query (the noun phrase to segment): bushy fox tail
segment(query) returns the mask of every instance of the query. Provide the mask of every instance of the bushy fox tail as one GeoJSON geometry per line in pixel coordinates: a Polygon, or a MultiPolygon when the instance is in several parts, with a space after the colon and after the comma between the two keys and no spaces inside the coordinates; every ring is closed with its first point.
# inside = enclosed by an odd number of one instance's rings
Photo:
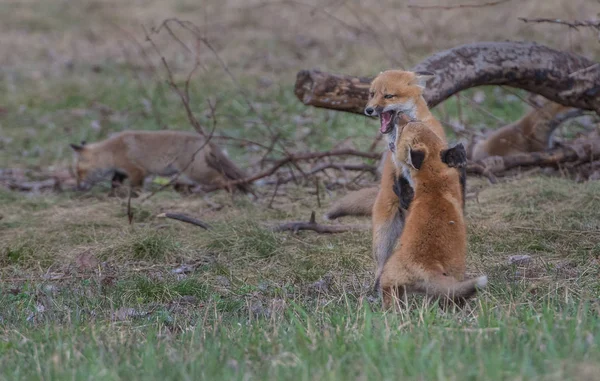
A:
{"type": "Polygon", "coordinates": [[[346,216],[371,216],[376,197],[379,191],[379,187],[372,187],[368,188],[365,188],[348,194],[336,201],[332,207],[327,211],[324,217],[327,220],[331,220],[346,216]]]}
{"type": "Polygon", "coordinates": [[[465,299],[472,297],[478,290],[486,287],[488,280],[486,275],[462,281],[458,281],[452,277],[440,274],[436,274],[426,281],[421,282],[420,287],[425,294],[441,297],[448,298],[452,300],[465,299]]]}

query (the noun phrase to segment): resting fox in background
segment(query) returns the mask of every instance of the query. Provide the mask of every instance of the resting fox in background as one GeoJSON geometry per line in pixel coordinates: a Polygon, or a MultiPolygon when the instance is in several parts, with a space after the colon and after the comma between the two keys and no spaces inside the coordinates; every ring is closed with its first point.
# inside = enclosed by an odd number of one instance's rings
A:
{"type": "MultiPolygon", "coordinates": [[[[198,151],[205,142],[204,138],[195,133],[179,131],[127,131],[116,134],[101,142],[77,145],[70,144],[76,154],[76,169],[78,189],[88,189],[99,181],[113,177],[113,183],[128,178],[133,189],[142,187],[145,178],[149,175],[172,176],[181,172],[178,181],[192,185],[224,185],[230,180],[237,180],[245,177],[245,173],[221,152],[220,148],[210,142],[198,151]]],[[[245,193],[249,190],[247,185],[241,184],[236,187],[245,193]]]]}
{"type": "Polygon", "coordinates": [[[487,283],[487,276],[463,281],[466,263],[466,228],[463,211],[464,205],[461,168],[466,167],[466,152],[462,144],[447,149],[447,143],[427,123],[411,122],[405,125],[402,132],[396,135],[394,161],[397,166],[402,166],[409,174],[414,192],[400,239],[396,242],[393,253],[385,263],[380,278],[377,282],[381,286],[384,308],[390,308],[394,297],[402,298],[405,292],[418,292],[451,300],[459,303],[474,294],[478,288],[484,287],[487,283]]]}
{"type": "Polygon", "coordinates": [[[543,151],[550,147],[552,134],[559,124],[551,122],[557,115],[571,109],[570,107],[565,106],[546,100],[542,106],[533,110],[517,121],[501,128],[493,132],[483,140],[479,141],[474,147],[472,153],[472,160],[481,160],[490,156],[506,156],[519,153],[536,152],[543,151]]]}

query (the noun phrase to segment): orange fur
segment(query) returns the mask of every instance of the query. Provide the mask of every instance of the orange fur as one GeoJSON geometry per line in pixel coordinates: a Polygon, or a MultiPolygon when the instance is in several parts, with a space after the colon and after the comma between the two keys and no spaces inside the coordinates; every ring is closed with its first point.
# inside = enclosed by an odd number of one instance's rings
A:
{"type": "MultiPolygon", "coordinates": [[[[210,142],[198,151],[205,141],[199,134],[179,131],[125,131],[117,134],[101,142],[81,145],[71,145],[76,153],[76,168],[78,185],[82,188],[88,188],[112,174],[124,175],[129,179],[131,188],[138,188],[142,186],[145,178],[149,175],[171,176],[181,172],[178,181],[192,185],[223,185],[229,180],[237,180],[245,177],[244,172],[226,157],[218,147],[210,142]]],[[[240,190],[247,191],[246,186],[239,186],[240,190]]]]}
{"type": "Polygon", "coordinates": [[[490,156],[505,156],[519,153],[534,152],[538,152],[549,148],[550,140],[556,126],[550,123],[557,115],[570,109],[571,108],[547,100],[542,106],[531,111],[519,120],[503,127],[495,131],[483,140],[479,141],[474,147],[472,157],[473,160],[481,160],[490,156]]]}
{"type": "MultiPolygon", "coordinates": [[[[369,107],[374,111],[369,115],[379,115],[383,131],[385,122],[381,115],[389,110],[396,110],[397,114],[392,119],[395,124],[394,128],[386,133],[386,137],[391,147],[395,142],[396,134],[401,134],[403,125],[407,120],[398,116],[406,116],[412,120],[417,120],[428,126],[441,141],[446,142],[444,129],[431,113],[422,95],[425,82],[431,75],[397,70],[391,70],[380,73],[373,81],[370,90],[370,97],[365,111],[368,115],[369,107]]],[[[394,182],[402,170],[401,165],[396,166],[393,161],[394,155],[386,155],[379,190],[372,211],[373,233],[373,255],[377,265],[377,274],[379,275],[385,262],[393,252],[393,248],[401,232],[405,213],[400,210],[400,204],[398,196],[393,191],[394,182]]]]}
{"type": "Polygon", "coordinates": [[[391,256],[384,265],[380,278],[384,307],[390,308],[394,296],[402,297],[405,292],[420,292],[435,296],[458,300],[473,295],[478,287],[483,287],[487,282],[486,276],[463,282],[466,259],[466,227],[463,214],[463,193],[458,170],[441,159],[451,150],[462,150],[463,160],[458,166],[466,166],[466,153],[461,145],[447,150],[447,143],[434,132],[428,124],[414,122],[406,125],[396,140],[395,161],[408,169],[414,185],[414,196],[410,205],[404,228],[391,256]],[[419,164],[415,164],[415,157],[421,157],[419,164]]]}

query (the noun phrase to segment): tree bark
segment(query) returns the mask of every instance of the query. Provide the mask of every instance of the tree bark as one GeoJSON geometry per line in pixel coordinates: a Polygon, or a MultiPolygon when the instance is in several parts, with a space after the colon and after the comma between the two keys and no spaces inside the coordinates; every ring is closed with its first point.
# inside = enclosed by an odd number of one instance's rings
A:
{"type": "MultiPolygon", "coordinates": [[[[552,49],[543,45],[527,42],[481,42],[460,46],[434,54],[415,66],[412,71],[430,71],[437,75],[428,82],[424,96],[430,107],[434,107],[454,94],[469,88],[486,85],[503,85],[526,90],[543,96],[553,101],[567,106],[594,111],[600,115],[600,65],[582,56],[552,49]]],[[[295,95],[306,105],[362,114],[368,98],[368,91],[372,78],[332,74],[315,70],[303,70],[298,72],[295,87],[295,95]]]]}

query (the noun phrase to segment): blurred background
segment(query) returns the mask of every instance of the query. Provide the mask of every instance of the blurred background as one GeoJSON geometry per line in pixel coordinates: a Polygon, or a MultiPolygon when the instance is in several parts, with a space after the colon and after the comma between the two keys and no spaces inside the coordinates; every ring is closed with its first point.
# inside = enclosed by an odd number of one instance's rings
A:
{"type": "MultiPolygon", "coordinates": [[[[328,0],[324,1],[160,0],[79,0],[13,1],[0,2],[0,128],[0,167],[69,166],[71,153],[67,143],[103,139],[113,132],[128,129],[191,129],[178,96],[165,83],[167,73],[158,54],[163,55],[177,83],[183,84],[197,62],[190,84],[191,106],[203,125],[212,125],[208,101],[216,103],[217,135],[236,138],[261,139],[268,134],[265,123],[273,125],[296,149],[326,149],[342,143],[366,148],[377,134],[376,122],[357,116],[305,107],[293,96],[293,84],[297,70],[313,68],[352,75],[373,75],[386,68],[409,68],[432,53],[461,44],[480,41],[527,40],[598,59],[600,45],[598,33],[588,28],[573,29],[563,25],[523,23],[519,17],[542,17],[570,19],[595,19],[600,11],[600,2],[596,0],[461,1],[368,1],[328,0]],[[212,48],[202,44],[187,31],[179,27],[153,32],[167,17],[192,21],[212,48]]],[[[512,90],[480,88],[453,98],[436,108],[436,114],[447,123],[476,132],[501,126],[520,117],[527,106],[512,90]]],[[[250,155],[255,147],[239,141],[222,141],[230,156],[250,155]]]]}

